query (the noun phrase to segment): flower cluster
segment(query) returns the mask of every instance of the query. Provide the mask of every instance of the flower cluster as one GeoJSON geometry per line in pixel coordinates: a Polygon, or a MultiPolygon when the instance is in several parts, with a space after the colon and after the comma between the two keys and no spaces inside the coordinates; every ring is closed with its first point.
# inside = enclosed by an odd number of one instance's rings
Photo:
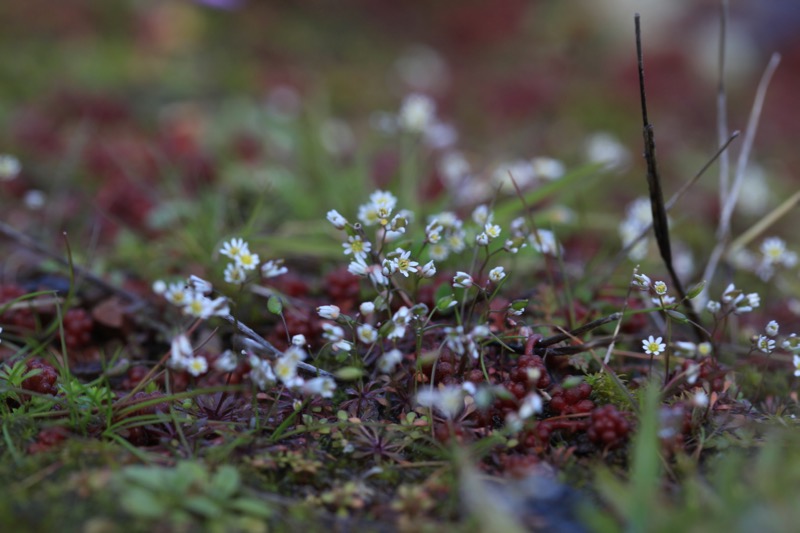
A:
{"type": "Polygon", "coordinates": [[[743,314],[751,312],[756,308],[760,306],[760,296],[756,293],[745,293],[735,287],[734,283],[730,283],[723,292],[720,301],[711,300],[706,304],[706,309],[718,318],[732,314],[743,314]]]}
{"type": "Polygon", "coordinates": [[[230,314],[228,300],[223,296],[212,298],[213,287],[211,283],[196,276],[191,276],[184,282],[175,282],[168,284],[160,279],[153,284],[154,293],[161,295],[172,304],[181,308],[184,314],[202,319],[206,319],[216,316],[226,316],[230,314]]]}
{"type": "Polygon", "coordinates": [[[196,377],[206,373],[208,369],[208,363],[205,357],[194,355],[192,346],[187,336],[182,334],[173,338],[171,345],[171,351],[168,365],[172,368],[179,371],[186,371],[196,377]]]}

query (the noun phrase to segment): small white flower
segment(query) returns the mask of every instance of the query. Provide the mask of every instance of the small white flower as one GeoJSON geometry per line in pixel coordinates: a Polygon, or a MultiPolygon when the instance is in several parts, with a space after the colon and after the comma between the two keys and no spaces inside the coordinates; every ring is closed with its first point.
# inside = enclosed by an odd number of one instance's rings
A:
{"type": "Polygon", "coordinates": [[[307,395],[316,395],[325,398],[331,398],[336,388],[336,385],[333,379],[329,377],[317,377],[303,383],[302,388],[303,393],[307,395]]]}
{"type": "Polygon", "coordinates": [[[502,231],[499,225],[490,223],[487,223],[484,227],[484,233],[488,236],[490,240],[492,240],[498,237],[502,231]]]}
{"type": "Polygon", "coordinates": [[[398,116],[398,125],[404,130],[415,133],[421,133],[427,130],[435,120],[435,115],[436,107],[434,101],[429,97],[422,94],[415,93],[407,95],[402,103],[398,116]]]}
{"type": "Polygon", "coordinates": [[[556,255],[560,252],[561,248],[557,241],[553,232],[549,230],[544,230],[540,229],[530,235],[529,239],[533,248],[540,253],[551,255],[556,255]]]}
{"type": "Polygon", "coordinates": [[[688,357],[692,357],[697,354],[698,348],[696,344],[691,342],[685,341],[678,341],[673,344],[673,347],[682,355],[688,357]]]}
{"type": "Polygon", "coordinates": [[[238,365],[238,361],[236,357],[231,350],[226,350],[215,360],[214,365],[215,370],[222,372],[231,372],[236,369],[238,365]]]}
{"type": "Polygon", "coordinates": [[[800,351],[800,338],[794,333],[792,333],[782,341],[781,346],[784,350],[795,352],[800,351]]]}
{"type": "Polygon", "coordinates": [[[778,334],[779,330],[779,325],[776,320],[772,320],[766,325],[765,330],[766,334],[771,337],[775,337],[778,334]]]}
{"type": "Polygon", "coordinates": [[[260,260],[258,255],[252,253],[248,250],[243,250],[235,259],[237,265],[246,270],[253,270],[257,268],[259,264],[260,260]]]}
{"type": "Polygon", "coordinates": [[[297,334],[292,337],[291,342],[293,346],[302,347],[306,346],[308,344],[307,341],[306,337],[302,334],[297,334]]]}
{"type": "Polygon", "coordinates": [[[250,251],[248,243],[241,238],[232,238],[232,239],[224,243],[222,247],[219,251],[222,254],[234,260],[238,258],[241,253],[250,251]]]}
{"type": "Polygon", "coordinates": [[[230,283],[236,285],[240,285],[246,281],[246,273],[244,269],[234,263],[229,263],[226,267],[224,274],[224,278],[225,282],[230,283]]]}
{"type": "Polygon", "coordinates": [[[460,386],[451,385],[449,386],[442,386],[436,389],[425,388],[418,392],[416,399],[418,404],[425,407],[431,407],[435,409],[448,419],[452,419],[460,413],[464,406],[464,397],[465,393],[460,386]]]}
{"type": "Polygon", "coordinates": [[[769,338],[766,336],[762,335],[758,337],[756,344],[757,348],[762,352],[767,354],[771,353],[774,349],[776,344],[775,340],[769,338]]]}
{"type": "Polygon", "coordinates": [[[410,272],[416,272],[419,265],[419,263],[410,259],[411,252],[402,250],[398,248],[397,251],[401,253],[392,260],[394,271],[399,272],[405,277],[408,277],[410,272]]]}
{"type": "Polygon", "coordinates": [[[301,346],[293,344],[286,349],[281,357],[288,360],[292,361],[296,364],[306,359],[307,355],[305,351],[301,346]]]}
{"type": "Polygon", "coordinates": [[[368,301],[361,303],[359,307],[359,311],[362,317],[369,317],[373,315],[375,311],[375,306],[374,302],[368,301]]]}
{"type": "Polygon", "coordinates": [[[184,283],[176,282],[169,285],[164,293],[164,297],[171,303],[177,306],[184,306],[193,292],[187,290],[184,283]]]}
{"type": "Polygon", "coordinates": [[[164,295],[168,288],[166,283],[162,280],[157,280],[153,283],[152,288],[153,292],[158,295],[164,295]]]}
{"type": "Polygon", "coordinates": [[[675,303],[676,299],[672,296],[662,296],[658,297],[655,297],[650,300],[656,305],[666,307],[671,305],[675,303]]]}
{"type": "Polygon", "coordinates": [[[347,224],[347,220],[336,210],[330,210],[327,214],[327,219],[335,228],[340,230],[345,228],[347,224]]]}
{"type": "Polygon", "coordinates": [[[652,283],[651,279],[645,274],[640,274],[636,273],[634,276],[634,285],[641,290],[647,290],[651,287],[652,283]]]}
{"type": "Polygon", "coordinates": [[[21,163],[15,156],[7,154],[0,154],[0,181],[9,181],[17,177],[21,171],[21,163]]]}
{"type": "Polygon", "coordinates": [[[323,338],[329,341],[334,342],[338,342],[344,338],[344,330],[340,327],[336,325],[329,323],[322,323],[323,334],[323,338]]]}
{"type": "Polygon", "coordinates": [[[705,408],[709,402],[709,398],[707,393],[702,389],[701,389],[695,393],[692,399],[692,404],[696,407],[701,408],[705,408]]]}
{"type": "Polygon", "coordinates": [[[686,372],[687,378],[687,383],[690,385],[694,385],[699,377],[700,373],[700,365],[692,363],[689,366],[686,372]]]}
{"type": "Polygon", "coordinates": [[[653,288],[657,295],[662,296],[666,294],[668,289],[666,283],[662,281],[655,281],[657,282],[653,283],[653,288]]]}
{"type": "Polygon", "coordinates": [[[713,300],[711,300],[707,303],[706,308],[710,313],[714,314],[718,313],[721,309],[721,303],[713,300]]]}
{"type": "Polygon", "coordinates": [[[254,355],[250,355],[249,361],[251,368],[249,375],[250,378],[259,389],[264,390],[271,384],[275,383],[277,380],[271,366],[268,361],[261,359],[254,355]]]}
{"type": "Polygon", "coordinates": [[[190,275],[187,281],[187,288],[192,290],[198,293],[206,295],[211,293],[213,289],[212,283],[195,275],[190,275]]]}
{"type": "Polygon", "coordinates": [[[353,345],[351,342],[344,340],[339,341],[335,342],[331,345],[333,352],[340,352],[338,351],[351,352],[353,345]]]}
{"type": "Polygon", "coordinates": [[[649,338],[642,341],[643,345],[643,349],[645,352],[647,354],[656,356],[662,353],[666,349],[666,345],[662,341],[662,337],[655,338],[651,335],[649,338]]]}
{"type": "Polygon", "coordinates": [[[448,257],[450,252],[448,248],[445,244],[441,243],[432,244],[429,248],[429,255],[432,260],[439,261],[444,261],[448,257]]]}
{"type": "Polygon", "coordinates": [[[279,276],[284,274],[288,272],[288,268],[284,266],[284,259],[276,259],[274,260],[270,260],[264,263],[261,267],[261,273],[264,278],[271,278],[279,276]]]}
{"type": "Polygon", "coordinates": [[[782,262],[783,257],[786,252],[786,243],[781,239],[777,237],[771,237],[764,240],[760,246],[760,250],[764,257],[764,261],[769,264],[777,264],[782,262]]]}
{"type": "Polygon", "coordinates": [[[484,226],[492,221],[493,215],[488,206],[484,204],[481,204],[474,209],[471,215],[473,221],[480,226],[484,226]]]}
{"type": "Polygon", "coordinates": [[[472,277],[468,274],[462,271],[458,271],[453,280],[453,286],[460,288],[468,288],[473,285],[473,281],[472,277]]]}
{"type": "Polygon", "coordinates": [[[279,357],[274,364],[274,372],[276,377],[287,386],[291,386],[295,384],[295,379],[297,376],[297,361],[291,358],[283,357],[279,357]]]}
{"type": "Polygon", "coordinates": [[[173,338],[171,342],[171,353],[169,363],[170,367],[177,370],[186,370],[189,362],[193,357],[193,350],[190,342],[187,336],[182,334],[173,338]]]}
{"type": "Polygon", "coordinates": [[[500,281],[507,276],[502,266],[498,266],[490,270],[489,275],[488,274],[490,280],[496,283],[500,281]]]}
{"type": "Polygon", "coordinates": [[[367,254],[371,249],[371,243],[368,241],[364,241],[360,236],[356,235],[348,237],[348,242],[343,243],[344,253],[346,256],[351,254],[358,259],[366,260],[367,254]]]}
{"type": "Polygon", "coordinates": [[[437,220],[432,220],[428,225],[425,230],[426,234],[426,240],[431,244],[435,244],[441,241],[443,228],[437,220]]]}
{"type": "Polygon", "coordinates": [[[475,241],[478,246],[488,246],[490,239],[486,232],[480,232],[476,237],[476,241],[475,241]]]}
{"type": "Polygon", "coordinates": [[[794,375],[796,377],[800,377],[800,355],[794,354],[796,355],[793,355],[794,375]]]}
{"type": "Polygon", "coordinates": [[[431,260],[421,267],[418,271],[419,275],[424,278],[431,278],[435,275],[437,271],[433,260],[431,260]]]}
{"type": "Polygon", "coordinates": [[[737,289],[733,283],[730,283],[723,292],[721,299],[723,303],[728,303],[740,301],[741,291],[737,289]]]}
{"type": "Polygon", "coordinates": [[[712,354],[713,348],[712,344],[709,342],[705,342],[698,344],[697,349],[698,354],[702,357],[708,356],[712,354]]]}
{"type": "Polygon", "coordinates": [[[536,177],[552,181],[556,180],[564,176],[565,171],[565,167],[563,163],[557,159],[546,157],[537,157],[531,160],[531,166],[536,177]]]}
{"type": "Polygon", "coordinates": [[[335,305],[325,305],[317,307],[317,312],[320,317],[325,319],[336,320],[340,315],[340,308],[335,305]]]}
{"type": "Polygon", "coordinates": [[[202,356],[196,356],[189,358],[186,362],[186,369],[191,375],[196,377],[201,375],[207,372],[208,368],[208,364],[206,358],[202,356]]]}
{"type": "Polygon", "coordinates": [[[357,336],[360,341],[365,344],[370,345],[375,343],[378,339],[378,332],[372,325],[368,324],[361,324],[357,329],[357,336]]]}
{"type": "Polygon", "coordinates": [[[388,374],[394,371],[395,367],[403,361],[403,355],[401,351],[397,349],[394,349],[383,354],[377,361],[377,367],[379,371],[384,374],[388,374]]]}
{"type": "Polygon", "coordinates": [[[529,418],[535,414],[543,411],[543,402],[541,396],[533,391],[527,395],[523,400],[518,411],[518,415],[522,420],[529,418]]]}

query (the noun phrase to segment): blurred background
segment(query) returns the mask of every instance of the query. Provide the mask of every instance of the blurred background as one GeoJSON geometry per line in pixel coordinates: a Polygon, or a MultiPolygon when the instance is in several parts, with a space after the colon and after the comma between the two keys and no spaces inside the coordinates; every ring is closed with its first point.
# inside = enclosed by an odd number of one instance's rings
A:
{"type": "MultiPolygon", "coordinates": [[[[465,172],[489,183],[498,169],[544,155],[572,169],[591,161],[610,161],[616,172],[598,190],[614,193],[601,208],[618,217],[628,202],[645,193],[633,25],[634,11],[642,13],[649,108],[659,149],[660,163],[668,194],[700,168],[717,146],[715,105],[720,18],[719,1],[594,1],[458,0],[437,2],[372,0],[308,0],[303,2],[248,0],[13,0],[0,3],[0,153],[12,154],[22,163],[18,176],[3,183],[4,219],[28,231],[72,225],[78,234],[119,245],[120,234],[153,235],[197,217],[182,201],[202,202],[203,189],[232,200],[207,233],[216,239],[235,223],[246,223],[253,190],[291,199],[272,210],[264,223],[275,228],[290,218],[319,219],[325,205],[345,210],[364,200],[369,188],[387,185],[403,159],[403,145],[391,137],[403,99],[412,92],[429,96],[435,104],[436,121],[425,131],[425,150],[417,171],[423,175],[423,193],[435,197],[447,191],[447,173],[465,172]],[[316,187],[325,202],[308,201],[308,187],[316,187]]],[[[800,131],[796,101],[800,83],[800,4],[790,0],[732,3],[728,28],[727,75],[730,129],[744,129],[760,74],[774,51],[783,57],[768,93],[754,152],[750,215],[757,218],[776,203],[800,167],[800,153],[794,148],[800,131]]],[[[711,192],[685,204],[704,222],[716,219],[715,195],[711,192]]],[[[698,189],[712,191],[717,183],[711,172],[698,189]]],[[[472,200],[480,202],[487,189],[478,187],[472,200]]]]}

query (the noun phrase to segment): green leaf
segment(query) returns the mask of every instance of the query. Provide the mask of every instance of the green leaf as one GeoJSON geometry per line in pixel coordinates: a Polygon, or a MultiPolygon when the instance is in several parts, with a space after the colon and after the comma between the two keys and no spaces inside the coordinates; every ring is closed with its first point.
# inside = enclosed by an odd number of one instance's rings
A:
{"type": "Polygon", "coordinates": [[[237,492],[240,486],[240,476],[238,471],[235,467],[228,465],[224,465],[217,470],[211,481],[211,488],[212,494],[218,498],[227,499],[237,492]]]}
{"type": "Polygon", "coordinates": [[[211,518],[218,517],[223,513],[222,507],[210,497],[204,495],[188,496],[183,503],[184,507],[199,515],[211,518]]]}
{"type": "Polygon", "coordinates": [[[273,314],[278,315],[282,315],[283,303],[281,298],[273,294],[268,300],[267,307],[269,311],[273,314]]]}
{"type": "Polygon", "coordinates": [[[264,502],[255,499],[247,498],[241,498],[231,501],[228,507],[246,514],[263,518],[269,518],[273,513],[272,509],[264,502]]]}
{"type": "Polygon", "coordinates": [[[141,488],[131,487],[126,489],[121,498],[121,505],[127,512],[133,515],[146,518],[160,518],[166,511],[164,500],[158,497],[153,492],[141,488]]]}
{"type": "Polygon", "coordinates": [[[151,490],[156,491],[163,489],[165,485],[166,478],[164,469],[157,467],[150,467],[133,465],[126,468],[122,474],[127,485],[130,482],[151,490]]]}
{"type": "Polygon", "coordinates": [[[687,292],[687,298],[692,299],[696,298],[702,292],[706,285],[706,281],[704,280],[692,286],[691,286],[687,292]]]}
{"type": "Polygon", "coordinates": [[[677,311],[673,310],[665,310],[666,314],[672,319],[682,324],[686,324],[690,322],[687,317],[683,314],[677,311]]]}
{"type": "Polygon", "coordinates": [[[362,369],[355,367],[344,367],[335,372],[334,374],[336,378],[345,381],[352,381],[358,379],[363,376],[364,373],[362,369]]]}
{"type": "MultiPolygon", "coordinates": [[[[455,299],[453,294],[449,294],[437,300],[436,306],[437,310],[441,312],[445,311],[450,308],[455,299]]],[[[448,289],[449,291],[449,286],[448,289]]]]}

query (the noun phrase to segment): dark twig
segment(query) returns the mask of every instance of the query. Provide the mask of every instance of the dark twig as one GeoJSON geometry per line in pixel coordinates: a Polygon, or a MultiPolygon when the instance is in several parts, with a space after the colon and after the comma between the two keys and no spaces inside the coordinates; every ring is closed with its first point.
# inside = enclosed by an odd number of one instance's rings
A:
{"type": "Polygon", "coordinates": [[[670,275],[674,287],[685,307],[698,340],[704,339],[703,331],[700,318],[694,309],[673,266],[671,248],[665,203],[657,167],[653,125],[648,120],[644,80],[643,57],[641,40],[640,17],[636,13],[635,20],[635,26],[638,68],[643,125],[644,151],[647,168],[647,177],[653,221],[653,227],[656,239],[662,259],[670,275]]]}
{"type": "Polygon", "coordinates": [[[607,316],[595,320],[585,324],[566,333],[559,334],[539,340],[536,345],[536,348],[545,347],[558,343],[577,336],[595,329],[601,326],[619,319],[621,314],[617,312],[607,316]]]}

